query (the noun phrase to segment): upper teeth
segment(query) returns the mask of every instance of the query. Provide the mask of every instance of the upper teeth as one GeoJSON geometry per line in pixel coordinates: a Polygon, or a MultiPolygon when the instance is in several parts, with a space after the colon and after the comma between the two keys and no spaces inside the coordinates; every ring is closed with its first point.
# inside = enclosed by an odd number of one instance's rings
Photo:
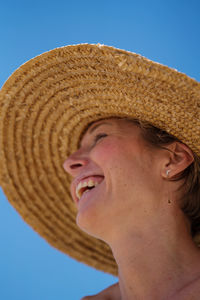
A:
{"type": "Polygon", "coordinates": [[[94,181],[90,179],[89,181],[79,182],[78,186],[76,188],[76,195],[78,198],[79,200],[81,196],[83,192],[84,191],[81,191],[82,188],[87,186],[90,187],[98,185],[99,183],[94,181]]]}

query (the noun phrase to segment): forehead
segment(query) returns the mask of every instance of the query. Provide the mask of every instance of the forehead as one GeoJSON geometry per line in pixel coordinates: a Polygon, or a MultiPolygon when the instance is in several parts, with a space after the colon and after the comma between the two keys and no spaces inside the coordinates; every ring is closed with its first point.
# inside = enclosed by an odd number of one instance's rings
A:
{"type": "Polygon", "coordinates": [[[110,117],[110,118],[98,120],[98,121],[93,122],[88,126],[86,132],[85,130],[85,134],[88,133],[92,133],[98,126],[103,125],[116,125],[118,128],[118,124],[119,125],[121,129],[122,124],[127,127],[129,127],[131,123],[132,124],[134,125],[138,124],[138,120],[134,119],[118,117],[110,117]]]}

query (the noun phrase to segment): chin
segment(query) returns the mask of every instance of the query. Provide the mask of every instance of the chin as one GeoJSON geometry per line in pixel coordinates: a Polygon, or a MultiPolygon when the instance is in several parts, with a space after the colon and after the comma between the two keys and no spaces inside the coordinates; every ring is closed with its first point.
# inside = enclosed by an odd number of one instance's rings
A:
{"type": "Polygon", "coordinates": [[[95,218],[94,214],[90,215],[86,212],[78,212],[76,219],[76,223],[79,228],[86,233],[91,236],[95,238],[100,239],[104,241],[103,236],[103,232],[102,223],[101,221],[101,226],[99,225],[98,224],[97,218],[95,218]]]}

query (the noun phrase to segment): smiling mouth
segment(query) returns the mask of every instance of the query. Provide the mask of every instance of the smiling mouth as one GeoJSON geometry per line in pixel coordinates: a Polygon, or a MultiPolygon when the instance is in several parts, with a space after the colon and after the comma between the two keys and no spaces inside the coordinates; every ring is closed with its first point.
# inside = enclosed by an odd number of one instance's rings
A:
{"type": "Polygon", "coordinates": [[[75,194],[78,201],[82,196],[85,193],[89,191],[94,188],[101,183],[104,178],[104,176],[98,175],[91,175],[93,176],[89,176],[81,180],[78,184],[75,189],[75,194]]]}
{"type": "Polygon", "coordinates": [[[89,186],[83,187],[80,191],[81,193],[80,198],[77,198],[78,203],[79,202],[83,196],[89,192],[92,192],[90,191],[96,189],[96,187],[100,185],[104,180],[104,178],[102,181],[94,186],[89,186]]]}

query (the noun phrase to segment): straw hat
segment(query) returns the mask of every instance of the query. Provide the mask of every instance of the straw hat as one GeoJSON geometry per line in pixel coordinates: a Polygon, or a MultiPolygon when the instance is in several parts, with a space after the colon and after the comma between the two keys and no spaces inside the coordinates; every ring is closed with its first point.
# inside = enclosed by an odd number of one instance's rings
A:
{"type": "Polygon", "coordinates": [[[86,234],[77,226],[75,221],[77,211],[70,194],[70,185],[72,178],[63,170],[63,164],[67,157],[77,149],[81,137],[88,124],[94,121],[112,116],[137,118],[145,120],[175,136],[190,147],[196,154],[200,156],[200,83],[175,70],[149,60],[137,54],[101,45],[82,44],[58,48],[33,58],[14,72],[4,85],[0,93],[0,184],[7,198],[24,220],[50,244],[54,247],[76,259],[100,270],[117,275],[117,266],[111,250],[107,244],[86,234]]]}

